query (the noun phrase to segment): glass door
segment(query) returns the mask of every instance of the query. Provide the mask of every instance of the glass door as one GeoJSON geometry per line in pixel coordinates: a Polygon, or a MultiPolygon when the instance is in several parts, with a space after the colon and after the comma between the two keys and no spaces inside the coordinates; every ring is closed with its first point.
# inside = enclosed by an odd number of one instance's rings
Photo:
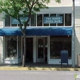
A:
{"type": "Polygon", "coordinates": [[[37,62],[45,62],[46,61],[47,51],[46,46],[46,42],[47,38],[43,37],[39,37],[41,38],[37,38],[37,62]]]}

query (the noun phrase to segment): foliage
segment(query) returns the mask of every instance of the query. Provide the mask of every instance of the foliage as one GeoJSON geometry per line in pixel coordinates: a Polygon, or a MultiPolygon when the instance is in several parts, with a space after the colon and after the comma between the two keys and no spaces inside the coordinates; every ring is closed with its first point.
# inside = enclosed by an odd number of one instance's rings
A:
{"type": "MultiPolygon", "coordinates": [[[[10,16],[18,20],[21,25],[21,19],[20,18],[22,15],[24,18],[27,14],[28,18],[24,23],[25,28],[26,26],[26,25],[29,21],[32,14],[34,14],[42,9],[47,8],[49,8],[45,5],[47,4],[51,1],[49,0],[0,0],[0,12],[4,12],[10,16]]],[[[60,2],[60,0],[55,0],[56,2],[60,2]]],[[[23,26],[20,26],[21,30],[22,28],[21,27],[23,26]]]]}
{"type": "Polygon", "coordinates": [[[59,3],[62,1],[60,0],[54,0],[59,3]]]}
{"type": "MultiPolygon", "coordinates": [[[[3,1],[5,0],[0,0],[0,12],[3,12],[14,18],[18,20],[21,25],[21,19],[20,18],[21,16],[25,17],[27,14],[28,18],[27,21],[24,22],[24,24],[25,28],[24,29],[26,28],[26,24],[29,22],[31,15],[36,13],[36,12],[40,11],[40,9],[46,8],[48,7],[44,4],[48,4],[49,2],[49,0],[7,0],[3,1]]],[[[22,29],[22,26],[19,27],[22,29]]]]}

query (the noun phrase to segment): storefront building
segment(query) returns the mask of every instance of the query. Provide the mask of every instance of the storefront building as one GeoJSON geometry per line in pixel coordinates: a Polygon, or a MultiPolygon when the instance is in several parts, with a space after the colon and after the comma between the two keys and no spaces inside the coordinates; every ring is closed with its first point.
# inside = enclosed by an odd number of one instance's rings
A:
{"type": "MultiPolygon", "coordinates": [[[[35,16],[32,16],[30,22],[28,24],[26,35],[26,45],[27,43],[26,52],[26,63],[32,62],[33,63],[39,63],[56,64],[61,64],[60,61],[60,52],[64,46],[65,47],[66,47],[68,51],[68,57],[69,65],[72,65],[72,35],[73,23],[73,19],[72,14],[73,16],[72,9],[72,0],[69,1],[71,2],[66,4],[67,0],[61,2],[60,4],[56,3],[52,0],[51,1],[48,6],[50,7],[48,9],[44,9],[37,13],[36,14],[35,16]],[[54,6],[52,5],[54,4],[54,6]],[[52,3],[53,1],[53,4],[52,3]]],[[[20,31],[19,30],[18,25],[19,27],[19,23],[15,22],[15,19],[12,18],[6,15],[5,22],[2,18],[0,22],[1,23],[0,28],[1,26],[0,33],[1,31],[0,42],[1,43],[0,50],[1,48],[0,53],[1,57],[0,58],[0,62],[6,64],[16,64],[21,63],[22,59],[23,49],[24,49],[23,44],[23,37],[20,31]],[[3,27],[4,25],[4,29],[3,27]]],[[[78,55],[80,51],[79,49],[80,43],[79,44],[80,40],[79,34],[80,34],[79,28],[80,24],[79,22],[80,16],[77,12],[79,11],[79,7],[76,7],[76,15],[75,24],[76,28],[75,29],[76,33],[75,38],[75,66],[77,63],[77,55],[78,55]]]]}

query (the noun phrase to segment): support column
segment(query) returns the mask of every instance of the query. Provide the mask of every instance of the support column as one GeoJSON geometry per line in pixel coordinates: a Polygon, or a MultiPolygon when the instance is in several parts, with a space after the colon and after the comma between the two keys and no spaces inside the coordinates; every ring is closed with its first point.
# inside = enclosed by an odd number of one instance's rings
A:
{"type": "Polygon", "coordinates": [[[16,43],[17,49],[17,61],[18,59],[18,39],[19,37],[17,35],[17,45],[16,43]]]}
{"type": "Polygon", "coordinates": [[[73,0],[72,11],[73,9],[73,16],[72,14],[73,19],[73,23],[72,26],[73,24],[72,35],[72,67],[75,67],[75,0],[73,0]]]}
{"type": "Polygon", "coordinates": [[[48,36],[47,42],[48,46],[47,53],[48,51],[47,60],[48,64],[49,64],[50,56],[50,36],[48,36]]]}
{"type": "Polygon", "coordinates": [[[33,39],[33,63],[36,63],[36,54],[37,56],[36,47],[37,43],[36,42],[36,36],[34,36],[33,39]]]}

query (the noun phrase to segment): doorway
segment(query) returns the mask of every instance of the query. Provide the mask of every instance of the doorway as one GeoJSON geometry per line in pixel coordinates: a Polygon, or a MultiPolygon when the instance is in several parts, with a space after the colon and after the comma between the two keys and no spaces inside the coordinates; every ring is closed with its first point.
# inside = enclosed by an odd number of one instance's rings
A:
{"type": "Polygon", "coordinates": [[[26,38],[26,62],[33,62],[33,38],[26,38]]]}
{"type": "Polygon", "coordinates": [[[45,63],[46,62],[47,64],[47,37],[38,37],[37,40],[37,62],[45,63]]]}

